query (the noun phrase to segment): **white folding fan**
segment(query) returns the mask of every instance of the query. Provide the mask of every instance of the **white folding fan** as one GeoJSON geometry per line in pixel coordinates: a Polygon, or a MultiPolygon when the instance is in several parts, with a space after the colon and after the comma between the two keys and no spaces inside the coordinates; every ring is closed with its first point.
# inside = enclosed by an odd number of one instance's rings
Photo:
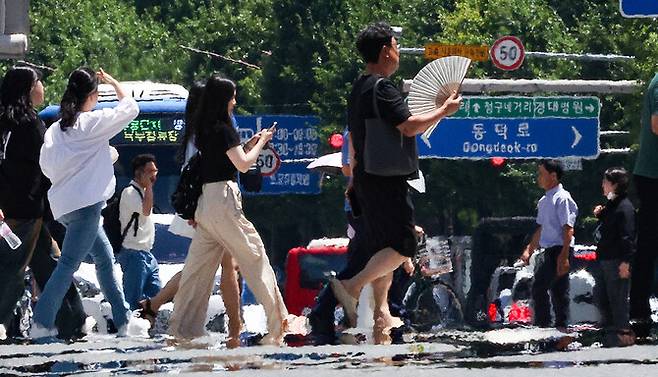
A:
{"type": "MultiPolygon", "coordinates": [[[[455,91],[459,92],[461,85],[472,60],[461,56],[449,56],[432,61],[419,71],[413,80],[408,97],[408,105],[412,114],[416,115],[430,112],[441,106],[448,97],[455,91]]],[[[421,138],[427,146],[431,148],[429,137],[437,125],[433,125],[422,134],[421,138]]]]}

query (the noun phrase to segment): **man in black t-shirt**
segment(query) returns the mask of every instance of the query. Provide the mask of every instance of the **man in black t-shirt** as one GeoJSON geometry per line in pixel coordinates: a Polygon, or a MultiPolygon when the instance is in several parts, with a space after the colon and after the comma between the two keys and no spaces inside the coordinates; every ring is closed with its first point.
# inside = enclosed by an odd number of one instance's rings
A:
{"type": "Polygon", "coordinates": [[[373,95],[381,120],[381,126],[393,127],[406,138],[414,138],[445,117],[459,110],[461,98],[457,93],[453,93],[442,106],[431,112],[420,115],[411,115],[402,95],[389,78],[399,68],[399,52],[396,39],[390,26],[384,22],[367,26],[358,36],[357,47],[366,64],[365,72],[355,81],[348,102],[348,121],[351,145],[353,184],[348,190],[354,192],[350,195],[353,209],[360,208],[365,232],[365,250],[373,256],[364,269],[353,278],[346,280],[332,280],[331,285],[337,298],[343,306],[347,316],[353,326],[356,322],[356,303],[362,288],[372,282],[375,299],[375,331],[400,325],[400,320],[390,315],[387,300],[387,292],[391,284],[392,272],[405,262],[409,263],[416,250],[416,232],[413,217],[413,206],[410,199],[406,181],[409,176],[382,176],[366,172],[364,167],[366,120],[376,118],[373,103],[373,95]]]}

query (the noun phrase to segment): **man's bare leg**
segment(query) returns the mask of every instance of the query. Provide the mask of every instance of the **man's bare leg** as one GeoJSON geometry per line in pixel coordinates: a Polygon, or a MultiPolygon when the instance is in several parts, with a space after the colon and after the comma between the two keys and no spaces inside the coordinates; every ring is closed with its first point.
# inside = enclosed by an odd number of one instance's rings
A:
{"type": "Polygon", "coordinates": [[[374,295],[375,306],[373,315],[373,319],[376,323],[380,317],[383,321],[383,326],[389,328],[393,328],[401,326],[404,324],[400,318],[391,315],[388,303],[388,293],[392,284],[393,272],[386,275],[373,281],[372,284],[374,295]]]}
{"type": "Polygon", "coordinates": [[[375,305],[373,316],[374,323],[373,326],[373,339],[375,344],[391,344],[390,331],[391,327],[397,327],[401,325],[401,321],[399,318],[391,316],[388,304],[388,291],[391,287],[393,273],[389,273],[375,280],[371,283],[373,290],[375,305]]]}
{"type": "MultiPolygon", "coordinates": [[[[364,269],[351,279],[340,281],[347,292],[357,300],[363,287],[386,275],[391,273],[401,265],[407,258],[391,248],[387,247],[377,252],[369,261],[364,269]]],[[[377,292],[373,285],[373,290],[375,290],[375,298],[377,299],[377,292]]],[[[388,284],[390,285],[390,280],[388,284]]]]}

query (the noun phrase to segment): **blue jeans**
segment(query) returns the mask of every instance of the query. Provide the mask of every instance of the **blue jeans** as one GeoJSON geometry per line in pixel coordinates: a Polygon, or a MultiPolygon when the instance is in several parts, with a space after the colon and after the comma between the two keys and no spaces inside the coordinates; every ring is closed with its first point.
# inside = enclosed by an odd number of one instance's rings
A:
{"type": "Polygon", "coordinates": [[[121,252],[117,255],[117,260],[121,266],[123,273],[123,288],[126,300],[133,310],[137,309],[139,301],[145,298],[152,298],[161,290],[161,284],[159,276],[159,267],[156,259],[151,252],[122,248],[121,252]]]}
{"type": "Polygon", "coordinates": [[[115,326],[119,328],[128,322],[130,311],[115,277],[113,269],[114,259],[111,246],[102,228],[99,223],[103,202],[79,209],[64,215],[57,220],[67,228],[60,257],[57,266],[50,277],[38,301],[34,311],[34,322],[50,329],[54,327],[55,317],[64,296],[73,279],[73,275],[87,255],[91,254],[95,264],[96,272],[102,293],[112,308],[112,315],[115,326]]]}

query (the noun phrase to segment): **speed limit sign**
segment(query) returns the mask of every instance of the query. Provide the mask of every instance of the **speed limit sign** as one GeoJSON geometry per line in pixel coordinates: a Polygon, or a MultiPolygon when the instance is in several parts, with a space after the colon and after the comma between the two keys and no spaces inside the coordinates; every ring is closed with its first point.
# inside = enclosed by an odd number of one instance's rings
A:
{"type": "Polygon", "coordinates": [[[274,174],[279,168],[281,163],[281,159],[272,146],[268,144],[268,146],[262,149],[256,162],[257,166],[260,167],[261,175],[266,176],[270,176],[274,174]]]}
{"type": "Polygon", "coordinates": [[[497,67],[504,70],[514,70],[520,67],[524,60],[525,54],[524,47],[520,39],[514,36],[506,36],[497,40],[491,47],[490,54],[493,64],[497,67]]]}

